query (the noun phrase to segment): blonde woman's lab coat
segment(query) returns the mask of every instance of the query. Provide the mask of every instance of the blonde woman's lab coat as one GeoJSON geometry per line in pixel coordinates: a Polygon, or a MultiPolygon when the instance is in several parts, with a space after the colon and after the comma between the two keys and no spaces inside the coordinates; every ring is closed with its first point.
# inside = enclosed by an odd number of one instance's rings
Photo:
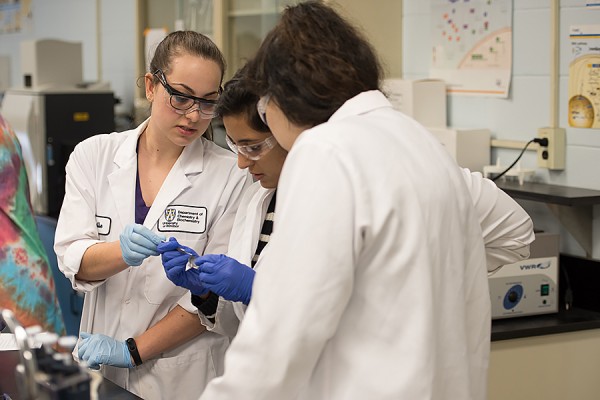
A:
{"type": "Polygon", "coordinates": [[[491,313],[483,237],[473,200],[461,171],[434,136],[412,119],[394,110],[381,91],[368,91],[349,99],[327,122],[302,133],[287,156],[279,183],[274,231],[262,257],[253,288],[253,295],[237,334],[225,358],[225,374],[210,382],[201,398],[213,400],[243,398],[269,400],[292,399],[341,399],[485,400],[490,340],[491,313]]]}
{"type": "MultiPolygon", "coordinates": [[[[146,121],[135,130],[92,137],[77,145],[67,164],[66,192],[56,232],[55,246],[60,270],[71,280],[74,289],[86,293],[80,331],[104,334],[121,341],[140,334],[158,322],[178,304],[190,312],[198,312],[191,302],[189,292],[171,283],[166,277],[159,257],[149,257],[139,267],[131,267],[103,281],[93,282],[80,281],[75,278],[85,251],[95,243],[117,241],[126,225],[134,222],[134,209],[137,163],[136,147],[138,138],[149,121],[146,121]]],[[[218,253],[226,250],[231,228],[240,199],[245,189],[251,182],[248,175],[237,168],[235,157],[229,152],[201,137],[186,147],[166,178],[144,222],[144,226],[165,237],[174,236],[182,244],[200,252],[218,253]]],[[[163,354],[158,359],[146,360],[141,366],[130,369],[102,366],[102,373],[109,379],[146,400],[171,398],[196,400],[209,380],[222,373],[222,357],[229,343],[229,338],[210,332],[206,332],[189,342],[163,354]]]]}

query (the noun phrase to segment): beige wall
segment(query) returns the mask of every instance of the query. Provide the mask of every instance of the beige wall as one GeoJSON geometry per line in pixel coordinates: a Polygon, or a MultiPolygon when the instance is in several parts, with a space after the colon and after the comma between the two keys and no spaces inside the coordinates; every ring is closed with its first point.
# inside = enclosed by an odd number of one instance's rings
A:
{"type": "Polygon", "coordinates": [[[364,32],[377,51],[383,65],[387,77],[402,78],[402,0],[378,0],[374,1],[360,0],[326,0],[326,2],[339,10],[342,14],[356,25],[362,28],[364,32]]]}

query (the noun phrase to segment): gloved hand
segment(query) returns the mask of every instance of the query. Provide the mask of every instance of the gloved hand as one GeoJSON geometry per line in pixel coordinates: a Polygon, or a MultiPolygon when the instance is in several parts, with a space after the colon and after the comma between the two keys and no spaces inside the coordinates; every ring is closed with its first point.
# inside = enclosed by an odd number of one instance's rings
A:
{"type": "Polygon", "coordinates": [[[199,277],[204,287],[224,298],[231,301],[240,301],[247,305],[250,300],[252,292],[252,286],[255,274],[253,269],[241,263],[234,259],[221,254],[211,254],[200,257],[195,260],[195,264],[199,266],[200,273],[199,277]]]}
{"type": "Polygon", "coordinates": [[[203,285],[199,278],[199,271],[196,269],[190,269],[186,271],[186,266],[189,260],[190,256],[179,251],[178,248],[183,249],[195,257],[199,257],[197,253],[189,247],[180,245],[175,238],[171,237],[168,242],[163,242],[157,246],[157,250],[161,255],[162,263],[168,279],[172,281],[175,285],[183,287],[191,291],[195,295],[200,296],[208,293],[208,289],[203,285]]]}
{"type": "Polygon", "coordinates": [[[90,334],[85,332],[81,332],[80,336],[82,340],[78,348],[78,356],[80,360],[85,361],[91,369],[99,369],[101,364],[109,365],[117,367],[130,368],[134,368],[130,353],[125,342],[121,342],[102,334],[90,334]]]}
{"type": "Polygon", "coordinates": [[[129,266],[139,266],[146,257],[158,255],[157,246],[165,238],[156,234],[142,225],[138,224],[128,224],[120,236],[120,245],[123,259],[129,266]]]}

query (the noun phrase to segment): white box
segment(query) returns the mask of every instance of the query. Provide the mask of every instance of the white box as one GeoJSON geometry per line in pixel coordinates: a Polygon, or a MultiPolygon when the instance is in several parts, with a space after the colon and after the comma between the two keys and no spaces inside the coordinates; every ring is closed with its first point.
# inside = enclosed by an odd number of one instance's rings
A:
{"type": "Polygon", "coordinates": [[[395,79],[386,79],[383,83],[383,90],[394,107],[403,113],[413,118],[426,127],[447,127],[446,92],[446,85],[444,81],[432,79],[411,80],[395,79]]]}
{"type": "Polygon", "coordinates": [[[490,164],[490,153],[491,135],[489,129],[465,129],[443,128],[428,128],[432,132],[444,146],[455,160],[461,167],[468,168],[472,171],[476,171],[483,172],[483,167],[490,164]]]}
{"type": "Polygon", "coordinates": [[[82,42],[69,42],[60,40],[48,39],[40,39],[38,40],[29,40],[21,42],[21,71],[23,78],[23,87],[37,89],[68,86],[75,87],[83,81],[83,69],[82,46],[82,42]]]}

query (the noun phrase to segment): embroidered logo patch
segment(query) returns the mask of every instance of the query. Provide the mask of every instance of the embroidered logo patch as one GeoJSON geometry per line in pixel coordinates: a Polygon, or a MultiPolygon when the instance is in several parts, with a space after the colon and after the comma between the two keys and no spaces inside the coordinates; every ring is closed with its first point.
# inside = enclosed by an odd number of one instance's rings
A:
{"type": "Polygon", "coordinates": [[[181,205],[170,205],[165,210],[163,214],[158,221],[158,230],[161,232],[177,232],[196,233],[198,234],[206,232],[207,216],[207,209],[204,207],[181,205]]]}

